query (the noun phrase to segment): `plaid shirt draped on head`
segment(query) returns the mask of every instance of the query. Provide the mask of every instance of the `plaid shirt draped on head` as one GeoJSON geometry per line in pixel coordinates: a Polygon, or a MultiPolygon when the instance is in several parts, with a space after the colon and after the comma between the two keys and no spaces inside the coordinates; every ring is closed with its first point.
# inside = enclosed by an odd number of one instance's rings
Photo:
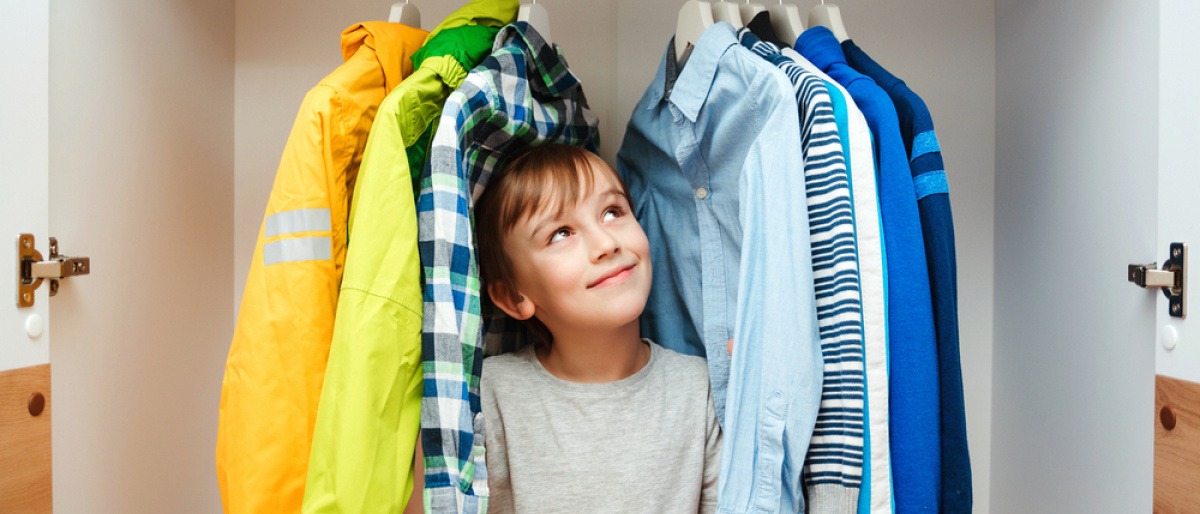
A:
{"type": "MultiPolygon", "coordinates": [[[[559,51],[523,21],[501,28],[492,54],[473,70],[446,102],[421,180],[417,206],[420,255],[425,277],[423,335],[424,395],[421,418],[426,471],[426,511],[434,512],[486,513],[487,492],[479,386],[483,355],[484,329],[477,258],[473,237],[471,208],[495,170],[528,148],[550,142],[598,150],[598,120],[589,109],[581,86],[559,51]]],[[[492,333],[512,334],[512,319],[491,323],[492,333]]]]}

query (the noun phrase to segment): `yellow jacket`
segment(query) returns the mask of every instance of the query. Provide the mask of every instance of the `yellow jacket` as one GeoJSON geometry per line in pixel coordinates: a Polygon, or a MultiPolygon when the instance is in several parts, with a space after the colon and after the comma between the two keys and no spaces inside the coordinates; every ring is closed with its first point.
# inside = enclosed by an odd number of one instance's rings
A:
{"type": "Polygon", "coordinates": [[[410,57],[426,39],[428,32],[388,22],[367,22],[351,26],[342,33],[343,63],[306,94],[283,152],[254,253],[227,362],[221,396],[216,457],[218,481],[226,513],[288,513],[300,511],[317,409],[322,387],[346,252],[349,201],[372,122],[383,97],[413,70],[410,57]]]}

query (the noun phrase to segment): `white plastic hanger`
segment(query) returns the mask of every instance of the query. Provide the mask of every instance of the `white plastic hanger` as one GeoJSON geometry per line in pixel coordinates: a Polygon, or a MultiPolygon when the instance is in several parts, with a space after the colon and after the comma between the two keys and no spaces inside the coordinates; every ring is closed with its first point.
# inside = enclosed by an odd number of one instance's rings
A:
{"type": "Polygon", "coordinates": [[[716,22],[724,21],[732,25],[735,29],[739,29],[743,27],[744,23],[742,19],[738,4],[724,0],[720,0],[712,3],[712,16],[716,22]]]}
{"type": "Polygon", "coordinates": [[[768,5],[767,10],[770,14],[772,27],[778,37],[785,43],[790,46],[794,44],[796,40],[805,29],[797,5],[783,4],[783,0],[779,0],[779,5],[768,5]]]}
{"type": "Polygon", "coordinates": [[[829,28],[840,43],[850,39],[843,24],[839,7],[832,4],[826,5],[824,0],[820,4],[815,6],[810,10],[809,17],[809,23],[813,26],[823,26],[829,28]]]}
{"type": "Polygon", "coordinates": [[[746,3],[740,4],[739,8],[741,20],[745,23],[749,23],[757,14],[767,10],[766,9],[763,4],[757,3],[750,3],[750,0],[746,0],[746,3]]]}
{"type": "Polygon", "coordinates": [[[530,4],[523,4],[519,8],[517,20],[526,22],[540,34],[547,44],[553,44],[550,29],[550,20],[549,15],[544,6],[538,4],[534,1],[530,4]]]}
{"type": "Polygon", "coordinates": [[[715,23],[710,4],[699,0],[687,0],[679,11],[674,39],[674,47],[677,61],[682,63],[687,46],[696,44],[705,30],[715,23]]]}
{"type": "Polygon", "coordinates": [[[388,21],[394,23],[400,23],[415,28],[421,28],[421,20],[420,13],[417,7],[406,0],[404,3],[399,2],[392,4],[388,21]]]}

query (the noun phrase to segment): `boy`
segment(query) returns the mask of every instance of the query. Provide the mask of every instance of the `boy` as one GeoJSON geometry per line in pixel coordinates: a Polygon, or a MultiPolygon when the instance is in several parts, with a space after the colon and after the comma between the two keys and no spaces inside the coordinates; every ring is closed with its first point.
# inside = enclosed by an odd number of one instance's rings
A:
{"type": "Polygon", "coordinates": [[[679,354],[639,337],[639,319],[650,291],[651,273],[649,242],[634,216],[626,188],[614,170],[593,153],[575,147],[547,145],[529,151],[498,172],[474,207],[481,276],[494,304],[515,319],[524,321],[539,341],[516,352],[484,359],[481,388],[491,513],[621,512],[690,513],[715,511],[721,438],[709,389],[706,362],[701,358],[679,354]]]}

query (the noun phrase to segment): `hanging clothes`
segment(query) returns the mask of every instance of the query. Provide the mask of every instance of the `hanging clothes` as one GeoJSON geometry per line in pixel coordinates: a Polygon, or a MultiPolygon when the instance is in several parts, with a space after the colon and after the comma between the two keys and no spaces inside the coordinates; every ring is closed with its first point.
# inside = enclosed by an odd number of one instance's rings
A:
{"type": "Polygon", "coordinates": [[[954,233],[947,178],[931,115],[924,101],[902,81],[873,60],[850,39],[841,43],[849,64],[858,71],[871,78],[885,90],[895,104],[903,140],[908,153],[923,233],[933,300],[935,328],[937,338],[941,425],[942,477],[942,512],[958,514],[972,512],[972,485],[966,426],[958,333],[956,267],[954,233]]]}
{"type": "Polygon", "coordinates": [[[830,95],[845,157],[847,170],[851,177],[851,187],[862,304],[865,390],[867,405],[863,413],[865,436],[863,440],[864,458],[858,508],[860,514],[892,512],[890,465],[890,454],[888,446],[888,402],[887,337],[883,248],[876,181],[873,145],[869,127],[864,116],[848,92],[839,84],[791,48],[782,48],[781,54],[823,80],[830,95]]]}
{"type": "Polygon", "coordinates": [[[653,82],[635,108],[618,155],[618,169],[634,201],[634,211],[651,244],[654,281],[642,320],[642,334],[680,353],[706,356],[718,415],[725,431],[718,491],[719,509],[724,512],[800,512],[805,508],[800,473],[816,419],[822,380],[822,366],[811,268],[807,208],[795,199],[804,198],[803,159],[793,148],[800,139],[799,115],[790,82],[774,67],[741,47],[730,24],[716,23],[702,34],[681,71],[671,40],[653,82]],[[735,338],[732,360],[725,346],[729,338],[735,338]]]}
{"type": "Polygon", "coordinates": [[[301,509],[312,436],[332,334],[339,287],[346,255],[347,211],[366,141],[376,110],[386,94],[413,70],[408,57],[420,47],[428,32],[385,22],[368,22],[351,26],[342,33],[343,63],[305,95],[283,153],[256,245],[225,370],[221,396],[216,453],[218,483],[226,513],[295,512],[301,509]]]}
{"type": "Polygon", "coordinates": [[[875,82],[850,67],[837,40],[827,28],[818,26],[806,30],[796,41],[796,50],[847,88],[866,117],[876,142],[876,160],[878,164],[880,203],[886,252],[888,294],[890,447],[893,470],[893,490],[896,512],[937,512],[940,503],[941,469],[939,430],[940,423],[936,348],[929,280],[919,216],[908,161],[905,155],[894,104],[875,82]]]}
{"type": "Polygon", "coordinates": [[[799,144],[804,160],[804,174],[812,252],[811,265],[814,277],[817,319],[824,365],[824,379],[816,425],[808,451],[803,472],[809,514],[853,512],[857,508],[863,470],[864,357],[862,307],[854,229],[854,216],[850,185],[841,139],[828,89],[821,79],[782,55],[776,45],[758,38],[749,27],[738,31],[740,44],[781,70],[791,81],[800,116],[801,138],[799,144]]]}
{"type": "Polygon", "coordinates": [[[419,428],[423,380],[421,365],[422,281],[417,245],[417,226],[414,189],[406,150],[430,129],[448,95],[490,51],[498,28],[515,20],[519,0],[474,0],[445,19],[412,57],[416,70],[383,99],[369,136],[351,206],[349,221],[349,244],[326,373],[315,427],[303,508],[304,512],[402,512],[410,497],[413,481],[413,456],[419,428]]]}
{"type": "Polygon", "coordinates": [[[598,119],[589,109],[581,86],[557,47],[549,44],[524,21],[501,28],[492,52],[447,99],[434,137],[417,202],[419,247],[426,280],[423,331],[424,396],[422,410],[422,442],[425,453],[427,512],[481,513],[487,511],[487,476],[483,450],[485,429],[480,411],[479,381],[483,355],[483,325],[477,256],[472,238],[471,205],[482,192],[494,170],[528,148],[549,142],[598,149],[598,119]]]}

